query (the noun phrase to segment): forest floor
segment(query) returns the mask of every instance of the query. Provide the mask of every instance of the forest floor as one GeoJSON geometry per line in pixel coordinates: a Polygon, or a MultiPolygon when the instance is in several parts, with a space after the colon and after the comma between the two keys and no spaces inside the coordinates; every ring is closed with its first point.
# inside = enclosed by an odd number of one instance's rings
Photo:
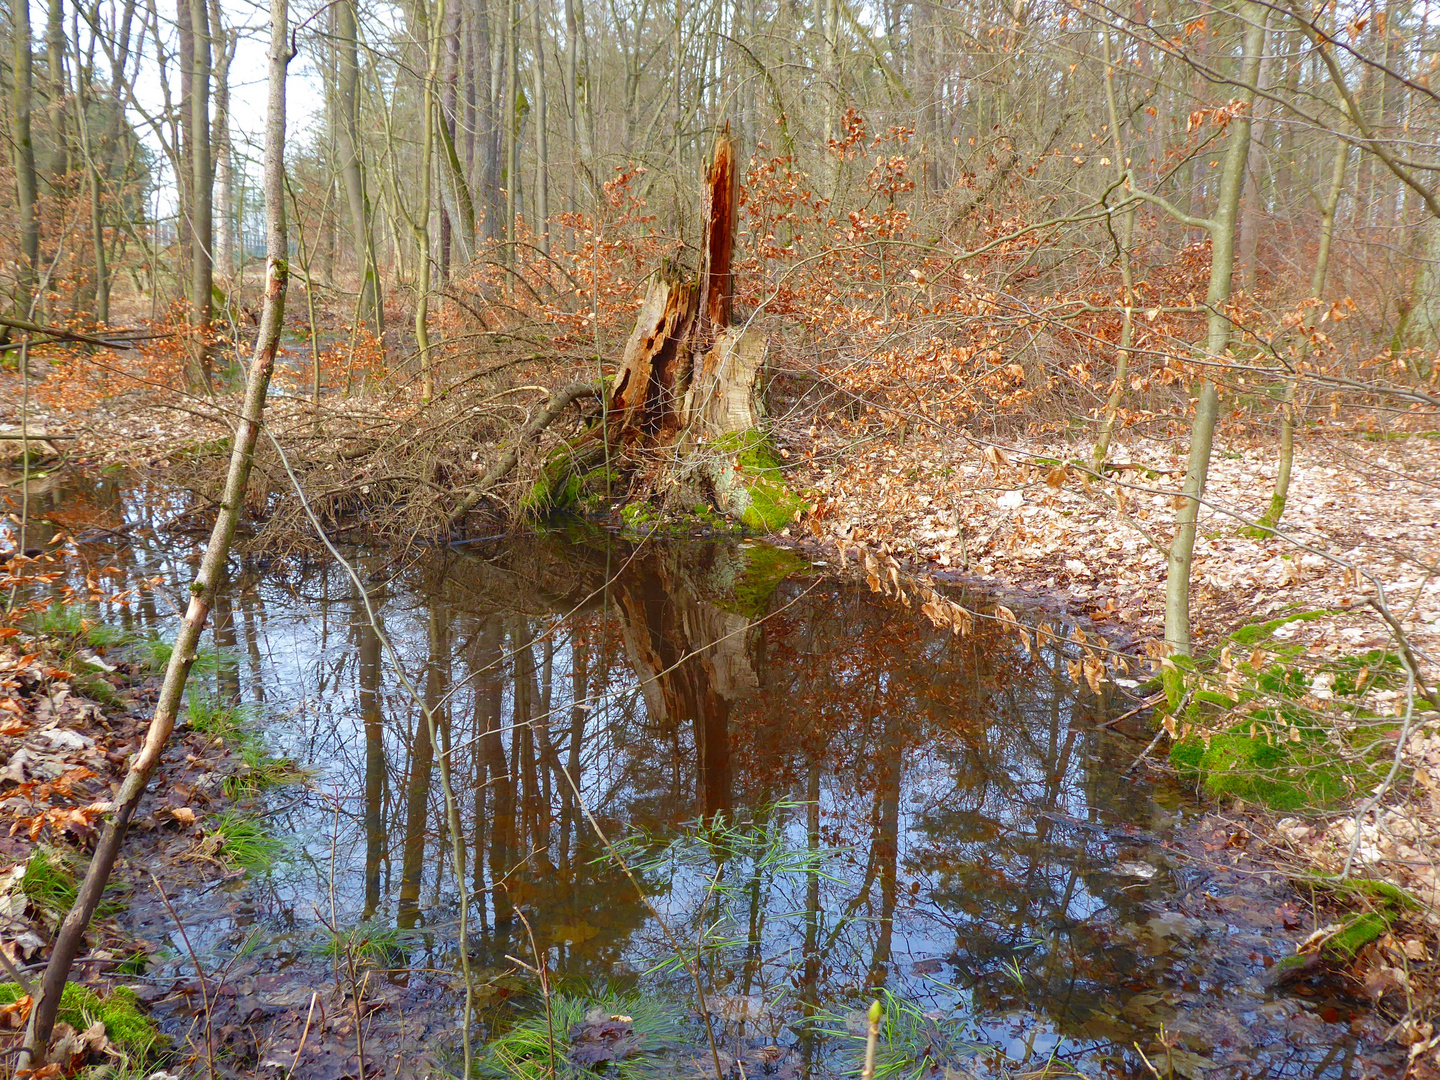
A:
{"type": "MultiPolygon", "coordinates": [[[[1268,506],[1275,469],[1273,441],[1238,429],[1218,436],[1194,556],[1192,605],[1197,651],[1214,659],[1218,678],[1232,682],[1243,667],[1227,655],[1244,629],[1264,625],[1265,652],[1305,671],[1301,704],[1320,716],[1334,703],[1337,725],[1360,714],[1381,722],[1390,747],[1393,765],[1380,788],[1354,788],[1342,803],[1286,813],[1231,792],[1216,804],[1261,861],[1300,877],[1342,869],[1401,887],[1420,900],[1423,910],[1379,934],[1346,964],[1353,986],[1404,1019],[1393,1030],[1422,1070],[1440,1068],[1440,1036],[1428,1018],[1437,1012],[1436,959],[1440,952],[1440,719],[1419,700],[1409,725],[1404,684],[1372,678],[1359,699],[1343,701],[1335,673],[1356,658],[1379,656],[1393,665],[1396,638],[1370,602],[1380,587],[1431,688],[1440,676],[1440,439],[1431,431],[1381,437],[1338,421],[1307,426],[1298,441],[1288,505],[1277,536],[1253,536],[1246,527],[1268,506]]],[[[875,552],[915,577],[1046,599],[1093,628],[1110,647],[1159,665],[1172,496],[1186,468],[1175,441],[1129,436],[1112,446],[1115,484],[1101,486],[1059,463],[1088,457],[1090,444],[1049,439],[952,439],[944,443],[844,427],[781,423],[776,434],[791,488],[807,495],[815,511],[773,538],[853,569],[875,552]]],[[[158,478],[187,471],[191,447],[218,434],[223,415],[193,402],[184,412],[166,408],[53,416],[38,423],[75,436],[63,446],[72,464],[138,467],[158,478]]],[[[1137,702],[1146,670],[1123,682],[1137,702]]],[[[1351,926],[1341,904],[1329,938],[1351,926]]],[[[293,400],[278,409],[295,421],[304,405],[293,400]]]]}
{"type": "MultiPolygon", "coordinates": [[[[246,930],[245,912],[255,910],[249,874],[267,869],[282,846],[264,826],[267,800],[286,795],[306,774],[268,753],[245,711],[196,698],[171,741],[127,836],[126,847],[67,987],[50,1059],[66,1077],[102,1065],[106,1074],[171,1079],[207,1068],[211,1075],[302,1075],[319,1079],[356,1076],[356,1021],[363,1013],[370,1065],[391,1076],[430,1076],[435,1057],[416,1042],[440,1014],[432,989],[422,978],[403,986],[377,980],[361,989],[346,982],[345,954],[295,954],[290,943],[246,930]],[[235,942],[229,962],[190,964],[198,949],[207,959],[218,933],[258,939],[235,942]]],[[[128,638],[116,628],[82,619],[78,607],[55,607],[0,641],[0,867],[0,949],[31,985],[0,982],[0,1052],[17,1048],[51,940],[76,894],[77,876],[154,710],[165,647],[128,638]]]]}

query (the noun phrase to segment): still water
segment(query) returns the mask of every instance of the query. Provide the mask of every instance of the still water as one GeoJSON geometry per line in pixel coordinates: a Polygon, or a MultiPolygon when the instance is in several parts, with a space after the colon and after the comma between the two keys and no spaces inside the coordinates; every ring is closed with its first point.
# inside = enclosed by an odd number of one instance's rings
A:
{"type": "MultiPolygon", "coordinates": [[[[389,982],[431,987],[427,1046],[453,1054],[458,1042],[461,895],[465,896],[479,1032],[491,1038],[536,1012],[541,980],[580,1017],[595,1002],[654,1026],[656,1054],[623,1063],[668,1075],[715,1075],[707,1034],[696,1018],[697,981],[727,1075],[835,1076],[858,1070],[857,1016],[877,994],[886,994],[893,1075],[989,1075],[1070,1065],[1090,1075],[1148,1075],[1139,1051],[1177,1076],[1366,1076],[1351,1027],[1355,1004],[1266,986],[1265,969],[1302,935],[1279,882],[1226,870],[1224,849],[1196,833],[1199,810],[1182,788],[1129,768],[1150,736],[1141,719],[1100,726],[1132,705],[1072,684],[1057,646],[1031,650],[982,624],[965,638],[937,631],[919,614],[789,553],[750,542],[635,541],[578,529],[451,548],[347,549],[365,592],[333,562],[236,563],[212,633],[220,661],[197,691],[258,706],[269,747],[312,771],[310,786],[269,793],[265,819],[287,847],[270,874],[201,903],[188,937],[205,964],[313,965],[339,936],[358,963],[389,970],[389,982]],[[446,762],[461,835],[458,878],[440,773],[446,762]]],[[[182,597],[204,536],[175,533],[190,503],[161,489],[96,480],[56,488],[36,500],[78,535],[89,563],[166,580],[114,617],[170,632],[166,596],[182,597]]]]}

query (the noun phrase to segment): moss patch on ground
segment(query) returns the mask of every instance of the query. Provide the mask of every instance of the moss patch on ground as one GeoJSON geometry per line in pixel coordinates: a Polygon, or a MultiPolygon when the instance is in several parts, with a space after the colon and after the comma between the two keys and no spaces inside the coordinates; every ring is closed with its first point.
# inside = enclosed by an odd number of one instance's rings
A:
{"type": "Polygon", "coordinates": [[[1300,735],[1298,741],[1286,731],[1279,732],[1245,721],[1226,731],[1206,737],[1195,733],[1179,740],[1171,750],[1170,759],[1183,776],[1198,778],[1209,793],[1217,797],[1236,797],[1281,811],[1292,812],[1330,807],[1348,800],[1364,785],[1367,771],[1362,760],[1339,754],[1318,729],[1290,727],[1300,735]]]}
{"type": "MultiPolygon", "coordinates": [[[[57,1020],[83,1032],[96,1020],[104,1023],[107,1036],[120,1050],[136,1058],[147,1059],[165,1041],[157,1027],[143,1010],[135,993],[127,987],[116,987],[103,995],[91,987],[67,983],[64,988],[57,1020]]],[[[0,1004],[12,1004],[24,997],[24,992],[16,983],[0,983],[0,1004]]]]}

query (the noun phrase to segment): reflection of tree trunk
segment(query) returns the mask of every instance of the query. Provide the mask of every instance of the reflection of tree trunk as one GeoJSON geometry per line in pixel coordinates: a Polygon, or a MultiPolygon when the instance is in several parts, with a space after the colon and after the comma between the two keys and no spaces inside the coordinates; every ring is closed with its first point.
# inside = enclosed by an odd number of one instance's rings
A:
{"type": "Polygon", "coordinates": [[[618,600],[625,617],[624,637],[653,723],[694,722],[697,776],[695,796],[699,811],[707,817],[730,807],[732,783],[728,723],[734,703],[758,690],[758,680],[750,657],[752,638],[746,617],[697,600],[694,589],[684,582],[666,581],[667,567],[659,565],[663,587],[642,594],[632,585],[622,585],[618,600]]]}
{"type": "Polygon", "coordinates": [[[820,906],[819,883],[819,850],[820,832],[819,809],[819,785],[820,773],[818,759],[812,756],[808,772],[806,796],[807,830],[807,850],[810,860],[810,868],[807,874],[805,911],[806,915],[803,961],[799,996],[804,1008],[804,1016],[813,1016],[818,1007],[818,982],[821,959],[819,948],[819,920],[820,906]]]}
{"type": "MultiPolygon", "coordinates": [[[[418,904],[423,874],[430,787],[435,748],[430,739],[426,723],[418,718],[415,725],[410,776],[407,788],[407,805],[401,881],[398,902],[399,913],[398,924],[403,928],[412,928],[418,923],[418,904]]],[[[444,679],[442,673],[442,654],[448,658],[448,625],[440,616],[437,604],[431,606],[429,624],[430,659],[427,669],[425,692],[426,703],[439,725],[443,712],[440,701],[444,694],[444,679]]]]}
{"type": "MultiPolygon", "coordinates": [[[[510,871],[516,831],[515,810],[515,778],[507,759],[502,733],[497,727],[487,738],[487,763],[492,800],[492,834],[489,859],[493,892],[497,946],[507,938],[513,919],[513,908],[504,881],[510,871]]],[[[512,759],[515,745],[512,726],[512,759]]],[[[512,723],[519,718],[512,714],[512,723]]]]}
{"type": "Polygon", "coordinates": [[[880,817],[875,840],[881,890],[881,909],[879,921],[879,936],[870,969],[871,985],[884,985],[891,957],[894,913],[897,899],[899,802],[902,766],[900,741],[893,729],[894,718],[886,716],[881,721],[885,726],[883,737],[883,750],[878,787],[880,817]]]}
{"type": "Polygon", "coordinates": [[[514,709],[511,759],[520,799],[519,839],[533,848],[536,842],[539,809],[538,774],[534,742],[535,707],[538,697],[529,620],[519,620],[512,630],[512,649],[514,656],[514,709]]]}
{"type": "Polygon", "coordinates": [[[234,705],[240,702],[240,691],[236,634],[233,608],[230,595],[233,583],[227,573],[216,599],[213,611],[213,637],[217,650],[217,700],[223,705],[234,705]]]}
{"type": "Polygon", "coordinates": [[[570,650],[572,707],[566,770],[570,779],[560,786],[561,800],[561,835],[559,847],[560,864],[562,871],[568,874],[570,869],[570,845],[572,834],[578,835],[577,809],[574,788],[579,789],[581,782],[581,749],[583,743],[587,698],[589,647],[582,628],[577,626],[573,633],[570,650]]]}
{"type": "Polygon", "coordinates": [[[365,879],[365,900],[362,918],[370,918],[378,908],[380,897],[380,868],[383,856],[385,835],[382,808],[385,762],[383,737],[384,721],[379,702],[381,651],[379,638],[357,597],[355,621],[359,638],[358,661],[359,705],[364,728],[365,756],[364,819],[366,839],[365,879]]]}
{"type": "MultiPolygon", "coordinates": [[[[502,628],[498,617],[488,616],[481,620],[477,635],[474,660],[475,712],[475,730],[477,738],[477,756],[472,894],[483,897],[485,889],[484,877],[485,827],[487,793],[498,773],[491,772],[487,782],[492,740],[498,742],[502,716],[503,689],[500,670],[502,628]]],[[[486,906],[481,903],[482,920],[486,916],[486,906]]],[[[503,770],[503,746],[500,750],[503,770]]]]}

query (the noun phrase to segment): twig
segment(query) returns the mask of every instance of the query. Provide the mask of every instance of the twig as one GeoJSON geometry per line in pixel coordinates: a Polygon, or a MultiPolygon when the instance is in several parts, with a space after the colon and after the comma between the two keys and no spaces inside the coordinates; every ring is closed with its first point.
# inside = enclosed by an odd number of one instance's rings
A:
{"type": "Polygon", "coordinates": [[[290,1080],[293,1075],[307,1040],[315,1008],[318,998],[318,991],[312,991],[312,996],[304,1028],[291,1065],[286,1075],[286,1080],[290,1080]]]}
{"type": "Polygon", "coordinates": [[[149,874],[167,911],[174,921],[196,970],[206,1014],[204,1029],[205,1033],[207,1062],[212,1079],[216,1074],[213,1050],[213,1015],[208,988],[203,969],[190,941],[183,924],[153,872],[149,874]]]}
{"type": "Polygon", "coordinates": [[[874,1080],[880,1021],[883,1014],[880,1001],[875,999],[868,1012],[868,1025],[865,1061],[860,1080],[874,1080]]]}
{"type": "Polygon", "coordinates": [[[1154,737],[1148,745],[1127,769],[1124,774],[1127,776],[1133,773],[1140,765],[1165,735],[1167,730],[1162,726],[1156,733],[1154,737]]]}
{"type": "Polygon", "coordinates": [[[1152,707],[1164,699],[1165,694],[1159,693],[1142,701],[1139,705],[1111,719],[1101,722],[1097,726],[1101,728],[1108,728],[1145,710],[1152,707]]]}
{"type": "Polygon", "coordinates": [[[20,987],[23,993],[33,999],[33,990],[28,980],[13,963],[2,947],[0,947],[0,963],[20,987]]]}

